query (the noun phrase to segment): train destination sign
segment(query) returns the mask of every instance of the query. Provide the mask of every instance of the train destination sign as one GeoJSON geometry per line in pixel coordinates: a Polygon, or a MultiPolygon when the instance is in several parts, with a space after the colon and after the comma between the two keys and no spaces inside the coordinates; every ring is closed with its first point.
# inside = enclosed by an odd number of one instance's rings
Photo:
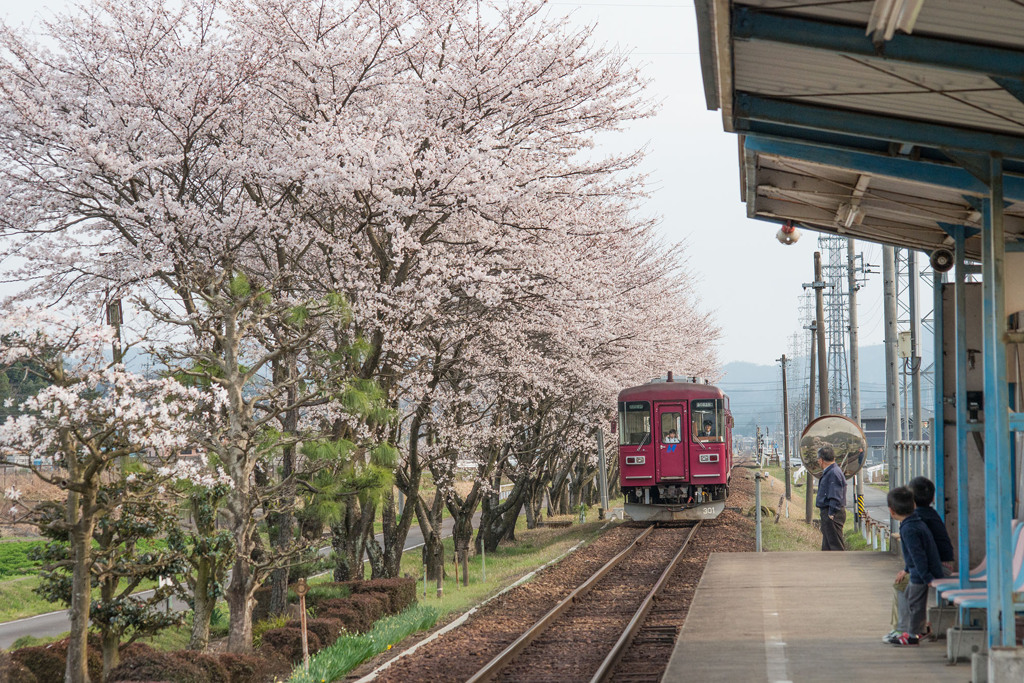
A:
{"type": "Polygon", "coordinates": [[[848,479],[859,471],[864,463],[866,447],[866,438],[860,427],[852,420],[846,417],[837,415],[824,415],[813,420],[802,432],[799,447],[799,451],[802,462],[809,472],[817,478],[821,476],[822,469],[817,460],[817,452],[822,446],[830,445],[835,453],[837,462],[848,479]]]}

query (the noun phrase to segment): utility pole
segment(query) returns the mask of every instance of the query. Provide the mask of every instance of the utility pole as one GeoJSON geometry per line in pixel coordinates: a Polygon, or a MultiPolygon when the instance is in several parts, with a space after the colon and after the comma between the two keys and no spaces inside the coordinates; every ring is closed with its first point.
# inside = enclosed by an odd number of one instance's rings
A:
{"type": "Polygon", "coordinates": [[[918,302],[918,287],[917,254],[916,250],[908,250],[908,262],[910,327],[911,349],[910,368],[911,372],[912,420],[913,427],[912,438],[920,441],[922,437],[921,418],[921,363],[920,340],[920,312],[918,302]]]}
{"type": "Polygon", "coordinates": [[[778,362],[781,362],[782,375],[784,441],[784,451],[785,463],[784,467],[785,477],[785,495],[787,500],[791,500],[791,475],[790,452],[790,435],[788,394],[786,368],[788,360],[784,353],[778,362]]]}
{"type": "Polygon", "coordinates": [[[761,433],[760,426],[758,425],[756,426],[755,447],[755,456],[757,463],[758,467],[762,467],[761,446],[761,433]]]}
{"type": "Polygon", "coordinates": [[[816,313],[819,395],[820,414],[828,414],[830,408],[828,386],[828,378],[824,308],[824,292],[825,284],[822,278],[822,265],[820,252],[814,252],[814,266],[815,280],[813,284],[816,296],[816,313]]]}
{"type": "MultiPolygon", "coordinates": [[[[815,389],[816,377],[815,372],[816,358],[816,341],[815,337],[817,333],[816,325],[812,323],[809,328],[811,331],[811,338],[809,370],[808,411],[808,424],[815,418],[815,389]]],[[[814,479],[808,469],[805,474],[805,494],[806,498],[805,503],[805,520],[807,524],[811,524],[813,517],[813,497],[814,479]]]]}
{"type": "Polygon", "coordinates": [[[122,362],[123,356],[121,342],[121,328],[123,321],[123,312],[121,300],[120,298],[110,301],[107,305],[107,323],[114,328],[114,336],[112,342],[112,357],[114,365],[122,362]]]}
{"type": "MultiPolygon", "coordinates": [[[[896,459],[895,447],[901,424],[899,403],[897,355],[896,271],[894,246],[883,246],[883,291],[884,335],[886,367],[886,456],[889,472],[889,490],[898,485],[900,474],[896,459]]],[[[895,520],[890,519],[890,530],[895,533],[896,527],[895,520]]]]}
{"type": "MultiPolygon", "coordinates": [[[[858,290],[855,248],[855,240],[849,239],[847,247],[847,262],[848,270],[850,359],[849,368],[850,406],[852,419],[861,427],[861,412],[859,388],[859,355],[858,343],[859,338],[856,294],[858,290]]],[[[864,507],[864,483],[862,475],[859,471],[855,478],[855,498],[854,513],[855,527],[862,523],[860,512],[864,507]]]]}

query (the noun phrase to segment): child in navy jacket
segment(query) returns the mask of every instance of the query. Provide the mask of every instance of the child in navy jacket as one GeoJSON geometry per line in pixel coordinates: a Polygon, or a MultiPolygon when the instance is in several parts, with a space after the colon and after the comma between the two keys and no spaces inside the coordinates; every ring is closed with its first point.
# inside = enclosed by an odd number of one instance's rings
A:
{"type": "Polygon", "coordinates": [[[896,631],[900,634],[887,636],[886,642],[899,646],[916,645],[919,641],[919,635],[925,632],[928,585],[932,580],[943,576],[944,572],[935,542],[928,527],[916,512],[913,493],[906,487],[899,487],[889,492],[887,500],[891,517],[900,521],[900,532],[905,568],[897,574],[897,581],[901,580],[905,574],[909,575],[909,584],[898,600],[899,620],[896,631]]]}

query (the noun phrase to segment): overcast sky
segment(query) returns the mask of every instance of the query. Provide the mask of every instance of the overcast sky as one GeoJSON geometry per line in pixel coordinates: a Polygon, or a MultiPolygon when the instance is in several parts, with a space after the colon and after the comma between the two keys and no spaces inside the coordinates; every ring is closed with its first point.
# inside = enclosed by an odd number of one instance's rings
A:
{"type": "MultiPolygon", "coordinates": [[[[802,283],[813,280],[813,253],[817,247],[816,233],[806,232],[796,245],[784,246],[775,241],[776,225],[747,219],[739,191],[737,136],[723,132],[721,113],[707,111],[704,98],[693,4],[648,0],[581,0],[548,2],[552,14],[568,14],[581,24],[597,22],[596,39],[633,54],[652,80],[649,97],[662,105],[657,116],[641,122],[610,145],[649,148],[645,169],[650,175],[652,195],[647,212],[662,217],[661,231],[667,241],[686,244],[691,275],[698,278],[703,307],[713,311],[723,332],[718,355],[722,362],[743,361],[770,365],[783,353],[788,353],[792,335],[804,324],[798,321],[798,301],[802,283]]],[[[859,312],[862,345],[882,343],[881,276],[873,275],[861,294],[859,312]]],[[[34,16],[66,5],[66,0],[0,0],[0,15],[13,24],[31,22],[34,16]]],[[[864,243],[859,247],[868,263],[881,264],[881,247],[864,243]]]]}

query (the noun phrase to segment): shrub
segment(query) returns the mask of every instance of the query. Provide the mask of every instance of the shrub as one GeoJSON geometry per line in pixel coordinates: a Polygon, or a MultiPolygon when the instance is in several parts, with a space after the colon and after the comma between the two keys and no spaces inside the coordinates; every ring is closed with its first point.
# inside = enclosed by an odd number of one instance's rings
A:
{"type": "Polygon", "coordinates": [[[351,604],[348,598],[325,598],[316,605],[316,612],[318,617],[322,615],[322,613],[335,609],[350,607],[351,604]]]}
{"type": "Polygon", "coordinates": [[[380,604],[383,611],[382,616],[395,613],[392,607],[390,595],[384,592],[366,592],[359,595],[367,595],[377,600],[380,604]]]}
{"type": "Polygon", "coordinates": [[[189,659],[197,657],[196,653],[183,654],[153,651],[124,661],[112,671],[108,680],[113,682],[130,681],[159,681],[165,683],[210,683],[210,678],[205,670],[189,659]]]}
{"type": "MultiPolygon", "coordinates": [[[[90,632],[87,637],[86,665],[90,678],[96,680],[102,680],[102,669],[103,669],[100,638],[98,634],[90,632]]],[[[59,658],[62,678],[66,663],[67,651],[70,639],[65,638],[43,646],[59,658]]],[[[37,674],[37,678],[41,680],[48,680],[37,674]]],[[[35,669],[28,667],[35,673],[35,669]]]]}
{"type": "Polygon", "coordinates": [[[217,656],[213,655],[198,653],[181,653],[174,653],[180,658],[188,657],[199,668],[206,674],[206,680],[210,683],[231,683],[230,675],[225,666],[222,664],[217,656]]]}
{"type": "Polygon", "coordinates": [[[385,609],[385,605],[374,596],[367,594],[354,594],[349,599],[352,605],[362,613],[369,627],[384,615],[385,609]]]}
{"type": "Polygon", "coordinates": [[[150,645],[140,642],[135,642],[128,645],[122,645],[119,650],[121,661],[125,661],[129,659],[148,655],[156,651],[150,645]]]}
{"type": "Polygon", "coordinates": [[[238,654],[226,653],[219,656],[220,662],[228,673],[231,683],[261,683],[266,679],[268,674],[266,665],[267,659],[263,656],[252,654],[238,654]]]}
{"type": "Polygon", "coordinates": [[[345,605],[332,608],[317,617],[321,619],[327,619],[340,621],[344,630],[350,633],[356,633],[363,632],[369,629],[371,625],[366,619],[362,612],[346,600],[345,605]]]}
{"type": "MultiPolygon", "coordinates": [[[[40,682],[63,681],[66,664],[66,658],[68,639],[44,645],[21,648],[12,652],[12,658],[33,673],[40,682]]],[[[102,658],[91,642],[86,655],[87,669],[91,679],[102,680],[102,658]]]]}
{"type": "Polygon", "coordinates": [[[383,592],[388,594],[390,601],[390,609],[392,613],[400,613],[417,602],[417,584],[415,579],[409,578],[383,578],[362,582],[356,592],[383,592]]]}
{"type": "Polygon", "coordinates": [[[38,683],[37,677],[26,667],[21,663],[15,660],[10,653],[0,650],[0,681],[7,683],[38,683]]]}
{"type": "MultiPolygon", "coordinates": [[[[293,662],[301,661],[303,657],[302,644],[302,635],[300,629],[294,628],[279,628],[269,630],[263,634],[261,649],[270,648],[279,652],[293,662]]],[[[307,633],[307,643],[310,654],[317,652],[321,646],[320,640],[315,633],[307,633]]]]}
{"type": "MultiPolygon", "coordinates": [[[[341,620],[318,618],[316,619],[307,619],[307,632],[315,633],[319,639],[322,646],[326,646],[334,642],[339,636],[343,630],[343,626],[341,620]]],[[[294,619],[283,625],[288,628],[292,628],[301,629],[301,621],[294,619]]]]}
{"type": "Polygon", "coordinates": [[[50,648],[46,646],[32,646],[19,649],[11,653],[14,660],[34,674],[40,681],[58,681],[63,680],[65,668],[65,660],[50,648]]]}

